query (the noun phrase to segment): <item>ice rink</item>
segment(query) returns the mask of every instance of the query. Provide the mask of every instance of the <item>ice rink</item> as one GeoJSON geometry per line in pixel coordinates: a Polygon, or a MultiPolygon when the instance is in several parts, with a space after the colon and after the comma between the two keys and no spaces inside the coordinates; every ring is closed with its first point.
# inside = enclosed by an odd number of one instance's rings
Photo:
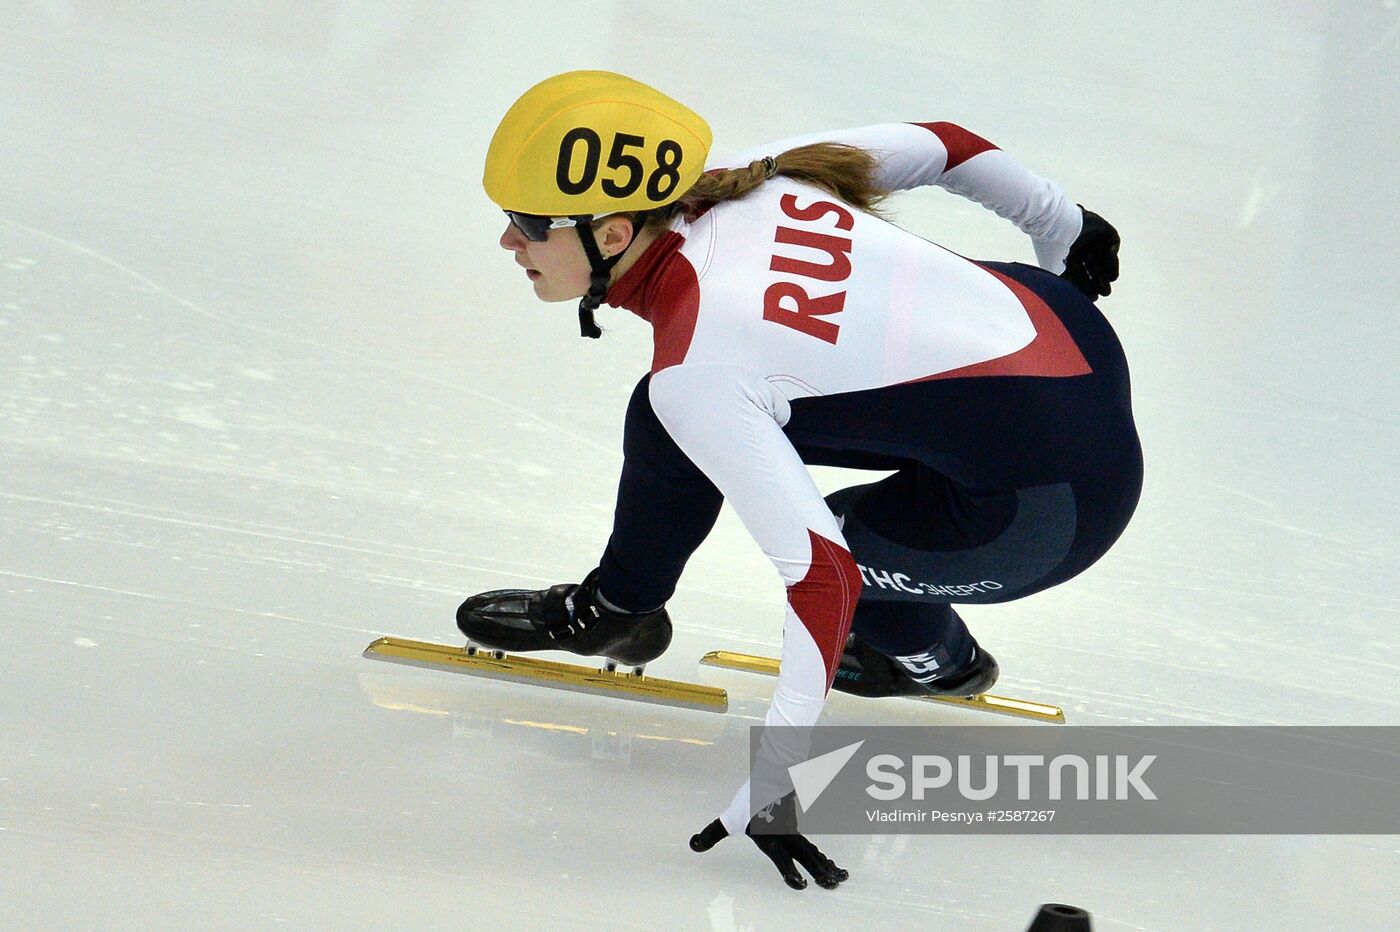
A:
{"type": "MultiPolygon", "coordinates": [[[[0,0],[0,890],[0,927],[11,929],[913,928],[1021,932],[1042,901],[1082,905],[1100,931],[1400,928],[1400,844],[1394,836],[823,836],[818,844],[853,874],[837,891],[791,891],[743,838],[696,856],[685,843],[731,799],[772,681],[697,669],[705,650],[777,651],[785,594],[771,567],[727,509],[669,605],[678,636],[650,673],[729,687],[730,715],[671,710],[371,663],[360,652],[378,634],[455,642],[454,608],[470,592],[575,581],[595,565],[610,529],[625,401],[650,362],[650,327],[624,311],[604,308],[602,341],[580,340],[572,304],[541,305],[498,240],[504,221],[479,186],[486,145],[505,108],[530,85],[561,70],[605,67],[656,85],[708,118],[718,154],[805,132],[898,121],[955,121],[986,137],[1119,227],[1124,274],[1103,306],[1128,350],[1148,478],[1136,520],[1110,555],[1070,584],[1013,604],[966,608],[968,623],[1001,662],[1003,691],[1063,704],[1072,724],[1395,724],[1400,710],[1400,520],[1400,321],[1400,9],[1394,0],[1317,3],[707,2],[139,2],[0,0]]],[[[891,202],[899,224],[974,258],[1033,261],[1029,239],[977,205],[941,191],[916,191],[891,202]]],[[[832,695],[827,723],[992,723],[974,713],[832,695]]],[[[851,476],[816,470],[824,490],[851,476]]]]}

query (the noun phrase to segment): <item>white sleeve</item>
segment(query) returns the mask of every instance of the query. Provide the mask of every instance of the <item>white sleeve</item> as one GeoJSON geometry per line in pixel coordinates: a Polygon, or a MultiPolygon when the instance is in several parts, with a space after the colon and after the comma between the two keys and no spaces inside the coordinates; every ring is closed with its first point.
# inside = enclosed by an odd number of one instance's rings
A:
{"type": "Polygon", "coordinates": [[[872,152],[879,161],[877,183],[888,191],[901,191],[933,184],[972,200],[995,212],[1031,237],[1040,267],[1057,274],[1063,271],[1065,256],[1082,228],[1082,213],[1056,183],[1030,172],[988,141],[951,122],[886,124],[810,134],[778,141],[713,162],[711,167],[740,167],[766,155],[778,155],[792,148],[820,142],[834,142],[860,147],[872,152]]]}
{"type": "MultiPolygon", "coordinates": [[[[781,672],[764,724],[810,726],[817,721],[843,648],[861,588],[861,578],[835,519],[781,427],[788,415],[785,399],[758,376],[730,364],[704,363],[675,366],[653,374],[649,390],[653,411],[677,444],[717,487],[776,568],[788,592],[781,655],[781,672]]],[[[749,784],[745,784],[721,817],[730,834],[742,833],[749,819],[749,784]]]]}

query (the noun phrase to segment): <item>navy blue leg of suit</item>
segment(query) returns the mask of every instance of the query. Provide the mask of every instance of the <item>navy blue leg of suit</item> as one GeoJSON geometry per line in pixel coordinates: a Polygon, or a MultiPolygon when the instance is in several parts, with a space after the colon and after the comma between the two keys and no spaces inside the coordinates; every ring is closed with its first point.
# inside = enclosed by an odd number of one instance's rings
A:
{"type": "Polygon", "coordinates": [[[627,411],[624,432],[624,460],[616,504],[613,531],[599,566],[599,591],[612,604],[630,611],[649,611],[668,601],[688,559],[713,528],[722,504],[722,494],[677,446],[653,412],[648,396],[649,374],[634,389],[627,411]]]}

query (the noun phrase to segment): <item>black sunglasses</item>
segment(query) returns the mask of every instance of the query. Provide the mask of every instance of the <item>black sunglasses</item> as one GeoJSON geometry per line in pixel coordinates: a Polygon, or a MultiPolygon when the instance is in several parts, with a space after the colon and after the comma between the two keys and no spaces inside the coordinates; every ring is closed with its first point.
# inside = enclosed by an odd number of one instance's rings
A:
{"type": "Polygon", "coordinates": [[[529,214],[507,210],[505,212],[511,223],[518,228],[528,241],[535,242],[546,242],[550,229],[572,227],[577,226],[582,218],[570,217],[552,217],[529,214]]]}

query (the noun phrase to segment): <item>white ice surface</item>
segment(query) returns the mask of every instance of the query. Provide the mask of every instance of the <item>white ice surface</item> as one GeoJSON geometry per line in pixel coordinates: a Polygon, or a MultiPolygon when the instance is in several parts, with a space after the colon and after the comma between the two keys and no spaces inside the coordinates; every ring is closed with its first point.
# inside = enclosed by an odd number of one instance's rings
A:
{"type": "MultiPolygon", "coordinates": [[[[1084,905],[1100,930],[1395,929],[1400,865],[1394,837],[826,837],[824,848],[854,874],[837,892],[791,892],[742,838],[699,858],[685,843],[731,796],[768,683],[726,676],[740,714],[709,717],[368,663],[359,653],[375,634],[454,639],[453,610],[464,593],[574,579],[593,566],[609,531],[624,402],[649,360],[647,325],[621,312],[604,313],[605,340],[580,341],[571,305],[540,305],[496,240],[503,222],[478,185],[489,133],[516,94],[556,70],[602,66],[653,82],[708,116],[722,151],[823,128],[902,120],[955,120],[987,136],[1119,226],[1125,274],[1105,306],[1128,349],[1148,469],[1137,518],[1115,550],[1082,578],[1026,601],[965,612],[1002,664],[1006,691],[1062,702],[1079,724],[1395,723],[1400,710],[1397,567],[1400,53],[1397,3],[730,3],[0,2],[0,11],[0,926],[5,928],[907,928],[1019,931],[1046,900],[1084,905]]],[[[783,592],[762,557],[727,513],[673,599],[677,641],[651,672],[694,680],[704,649],[775,650],[783,592]]],[[[899,221],[968,255],[1031,261],[1030,243],[987,211],[938,191],[898,200],[899,221]]],[[[965,715],[835,698],[828,722],[968,721],[965,715]]]]}

